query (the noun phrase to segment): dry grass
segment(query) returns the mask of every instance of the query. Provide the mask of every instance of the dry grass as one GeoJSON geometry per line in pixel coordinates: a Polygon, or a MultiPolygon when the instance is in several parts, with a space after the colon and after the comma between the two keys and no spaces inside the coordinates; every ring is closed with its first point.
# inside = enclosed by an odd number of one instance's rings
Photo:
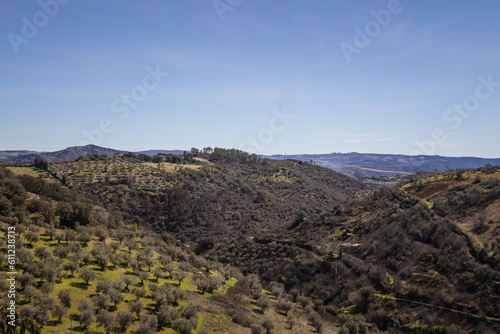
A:
{"type": "Polygon", "coordinates": [[[41,178],[47,181],[51,182],[55,182],[55,180],[47,171],[30,166],[31,167],[5,167],[18,175],[27,175],[38,178],[41,178]]]}

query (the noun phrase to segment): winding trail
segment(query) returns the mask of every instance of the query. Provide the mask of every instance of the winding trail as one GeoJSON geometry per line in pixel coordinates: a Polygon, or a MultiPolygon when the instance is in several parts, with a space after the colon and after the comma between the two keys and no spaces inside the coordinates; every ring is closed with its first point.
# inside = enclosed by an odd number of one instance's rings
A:
{"type": "Polygon", "coordinates": [[[491,317],[483,316],[475,314],[468,313],[466,312],[448,308],[446,307],[420,302],[396,297],[377,294],[374,295],[376,296],[385,299],[389,299],[397,301],[410,303],[419,305],[429,307],[445,310],[451,312],[456,313],[467,316],[491,321],[500,322],[500,319],[491,317]]]}

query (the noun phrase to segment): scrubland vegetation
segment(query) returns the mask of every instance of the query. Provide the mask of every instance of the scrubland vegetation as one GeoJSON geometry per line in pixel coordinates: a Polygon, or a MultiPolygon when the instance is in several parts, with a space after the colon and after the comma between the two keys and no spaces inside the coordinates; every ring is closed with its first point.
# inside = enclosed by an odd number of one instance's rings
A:
{"type": "Polygon", "coordinates": [[[15,227],[16,235],[17,327],[9,327],[5,321],[8,284],[5,276],[0,282],[3,297],[1,307],[3,332],[57,333],[76,332],[106,333],[110,332],[161,333],[242,333],[261,328],[279,328],[298,333],[308,332],[314,326],[308,322],[309,314],[302,312],[283,289],[277,294],[264,290],[257,276],[244,277],[237,268],[211,261],[197,255],[169,234],[157,234],[135,224],[126,224],[119,212],[109,213],[95,201],[59,185],[26,175],[16,175],[0,165],[0,204],[2,272],[9,272],[6,262],[6,231],[9,226],[15,227]]]}
{"type": "Polygon", "coordinates": [[[109,156],[88,156],[47,165],[52,183],[29,175],[21,169],[0,167],[0,219],[4,231],[7,226],[16,226],[19,281],[18,306],[20,325],[46,333],[74,332],[199,333],[378,333],[498,333],[500,328],[500,171],[495,166],[415,176],[395,186],[370,191],[358,181],[312,164],[291,160],[278,161],[259,158],[240,151],[207,148],[186,153],[182,156],[162,155],[151,157],[129,154],[109,156]]]}

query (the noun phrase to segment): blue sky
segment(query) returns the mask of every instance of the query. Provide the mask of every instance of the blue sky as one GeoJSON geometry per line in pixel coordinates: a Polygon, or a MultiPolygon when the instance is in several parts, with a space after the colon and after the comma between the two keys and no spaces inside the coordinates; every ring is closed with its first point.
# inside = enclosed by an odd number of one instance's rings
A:
{"type": "Polygon", "coordinates": [[[88,143],[125,150],[162,149],[189,149],[193,147],[233,147],[263,154],[353,152],[500,157],[500,46],[498,42],[500,3],[492,0],[479,2],[414,0],[364,1],[262,0],[185,0],[181,1],[55,0],[27,1],[0,1],[0,112],[0,149],[55,150],[88,143]]]}

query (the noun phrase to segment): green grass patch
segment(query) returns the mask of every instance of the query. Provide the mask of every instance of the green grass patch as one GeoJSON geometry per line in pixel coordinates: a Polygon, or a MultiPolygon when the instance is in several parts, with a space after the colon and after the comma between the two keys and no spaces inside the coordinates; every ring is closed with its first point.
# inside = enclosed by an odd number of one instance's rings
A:
{"type": "Polygon", "coordinates": [[[27,167],[5,167],[18,175],[28,175],[33,177],[42,178],[49,180],[54,181],[54,179],[47,171],[30,166],[25,166],[27,167]]]}

